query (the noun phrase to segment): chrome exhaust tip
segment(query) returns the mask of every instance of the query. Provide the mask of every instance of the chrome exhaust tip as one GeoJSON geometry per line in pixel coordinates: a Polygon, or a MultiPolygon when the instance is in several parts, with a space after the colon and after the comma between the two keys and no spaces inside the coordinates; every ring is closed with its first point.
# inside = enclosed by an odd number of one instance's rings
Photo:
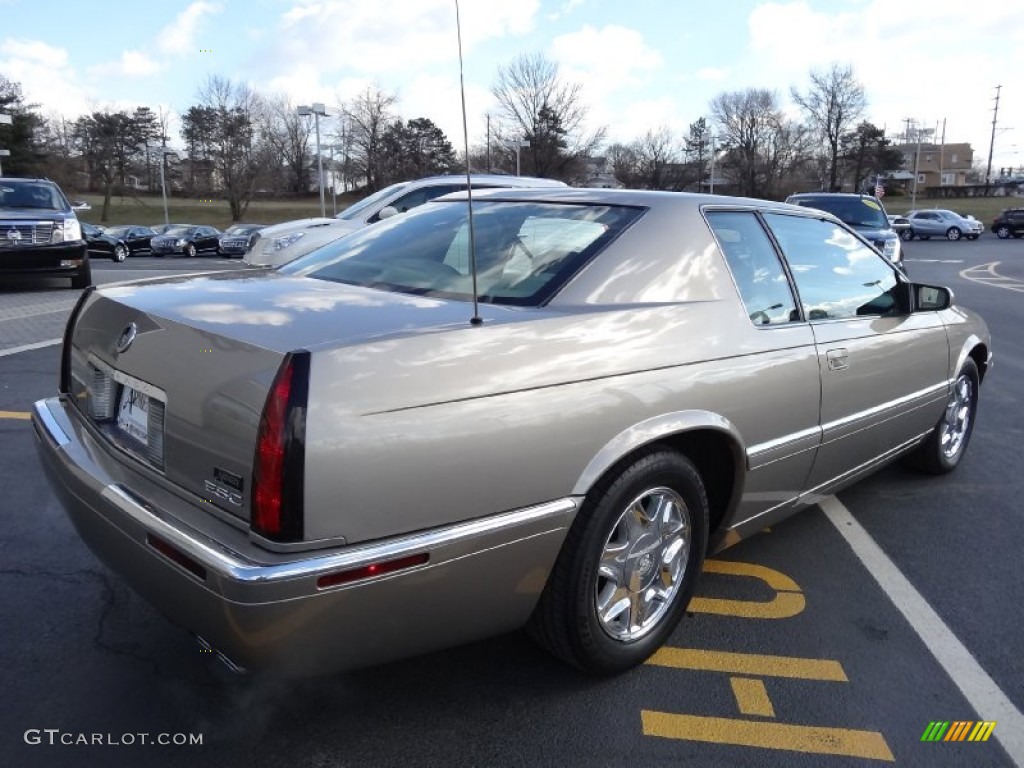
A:
{"type": "Polygon", "coordinates": [[[200,652],[214,654],[219,661],[233,674],[243,675],[247,673],[247,670],[233,661],[225,654],[211,645],[206,639],[195,634],[195,638],[202,651],[200,652]]]}

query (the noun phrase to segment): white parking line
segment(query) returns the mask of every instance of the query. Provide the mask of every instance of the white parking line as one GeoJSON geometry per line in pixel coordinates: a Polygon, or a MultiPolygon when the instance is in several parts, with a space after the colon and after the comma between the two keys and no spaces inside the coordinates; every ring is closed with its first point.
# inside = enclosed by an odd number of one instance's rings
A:
{"type": "Polygon", "coordinates": [[[963,269],[959,274],[963,279],[981,284],[1017,291],[1024,291],[1024,281],[998,274],[995,269],[1001,262],[998,261],[963,269]]]}
{"type": "Polygon", "coordinates": [[[62,342],[62,338],[58,338],[45,341],[33,343],[7,349],[0,350],[0,357],[7,356],[23,352],[29,351],[59,344],[62,342]]]}
{"type": "Polygon", "coordinates": [[[835,496],[830,496],[818,503],[824,513],[851,547],[854,553],[912,627],[935,658],[960,690],[981,719],[997,721],[998,725],[992,734],[1002,745],[1017,768],[1024,768],[1024,715],[1014,705],[923,597],[848,510],[835,496]]]}

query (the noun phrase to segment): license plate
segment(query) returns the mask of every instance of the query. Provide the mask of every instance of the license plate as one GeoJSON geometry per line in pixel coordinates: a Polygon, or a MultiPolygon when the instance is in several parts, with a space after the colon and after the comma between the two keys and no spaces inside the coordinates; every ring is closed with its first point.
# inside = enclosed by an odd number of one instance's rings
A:
{"type": "Polygon", "coordinates": [[[126,385],[122,389],[117,416],[117,424],[119,428],[131,437],[145,445],[148,441],[148,415],[150,403],[149,396],[126,385]]]}

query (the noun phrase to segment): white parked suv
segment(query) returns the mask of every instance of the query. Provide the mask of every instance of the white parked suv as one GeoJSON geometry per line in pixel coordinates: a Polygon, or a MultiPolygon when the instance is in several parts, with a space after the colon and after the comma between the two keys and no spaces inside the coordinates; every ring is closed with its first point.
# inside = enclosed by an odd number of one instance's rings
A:
{"type": "MultiPolygon", "coordinates": [[[[310,218],[286,222],[261,230],[259,238],[244,258],[244,263],[252,266],[277,267],[302,256],[345,235],[381,220],[409,210],[448,193],[465,190],[467,186],[465,175],[444,175],[397,183],[380,190],[346,209],[332,218],[310,218]]],[[[509,187],[565,187],[564,182],[548,179],[486,174],[475,174],[470,177],[474,189],[509,187]]]]}

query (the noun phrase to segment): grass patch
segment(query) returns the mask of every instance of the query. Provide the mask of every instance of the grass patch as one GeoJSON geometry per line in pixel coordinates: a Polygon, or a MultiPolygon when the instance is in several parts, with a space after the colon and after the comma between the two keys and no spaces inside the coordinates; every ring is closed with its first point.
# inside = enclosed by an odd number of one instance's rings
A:
{"type": "MultiPolygon", "coordinates": [[[[107,221],[101,222],[103,195],[86,194],[72,196],[78,200],[86,200],[92,207],[91,211],[77,211],[78,219],[93,224],[113,225],[120,224],[154,226],[164,223],[163,201],[160,195],[112,196],[107,221]]],[[[170,222],[213,226],[223,230],[232,224],[230,210],[226,201],[215,199],[195,199],[175,197],[168,199],[168,211],[170,222]]],[[[244,217],[245,222],[271,224],[320,215],[319,198],[278,201],[255,200],[251,202],[244,217]]],[[[347,195],[338,197],[338,212],[347,207],[358,198],[347,195]]],[[[326,213],[329,218],[333,213],[332,199],[328,196],[326,200],[326,213]]]]}
{"type": "MultiPolygon", "coordinates": [[[[1020,197],[933,198],[928,198],[918,195],[916,202],[916,209],[936,208],[952,210],[963,215],[971,214],[990,228],[993,219],[1006,208],[1024,207],[1024,198],[1020,197]]],[[[886,196],[882,201],[888,214],[904,214],[911,209],[911,196],[886,196]]]]}

